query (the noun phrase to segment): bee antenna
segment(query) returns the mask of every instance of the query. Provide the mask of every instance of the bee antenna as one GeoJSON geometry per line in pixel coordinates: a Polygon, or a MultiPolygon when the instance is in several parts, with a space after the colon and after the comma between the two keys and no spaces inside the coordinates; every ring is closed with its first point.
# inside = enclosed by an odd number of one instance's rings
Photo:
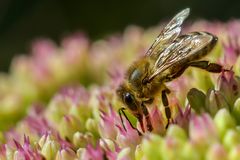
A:
{"type": "Polygon", "coordinates": [[[120,108],[118,111],[121,121],[123,127],[126,132],[127,130],[124,124],[124,122],[122,117],[122,113],[130,125],[132,129],[136,130],[138,133],[140,137],[142,134],[137,128],[133,126],[131,122],[128,118],[125,112],[124,113],[125,108],[120,108]]]}
{"type": "Polygon", "coordinates": [[[123,113],[125,115],[123,110],[125,110],[125,108],[120,108],[118,111],[121,121],[123,127],[125,131],[127,131],[123,121],[122,114],[123,113]]]}

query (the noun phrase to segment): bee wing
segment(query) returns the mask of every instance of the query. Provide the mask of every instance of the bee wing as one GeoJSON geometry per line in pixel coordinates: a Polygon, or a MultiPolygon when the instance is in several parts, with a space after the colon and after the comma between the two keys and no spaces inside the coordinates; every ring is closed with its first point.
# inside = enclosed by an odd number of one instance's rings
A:
{"type": "Polygon", "coordinates": [[[199,54],[207,54],[207,53],[211,48],[208,50],[204,50],[204,48],[208,47],[212,47],[215,45],[208,45],[211,43],[216,43],[217,39],[216,37],[209,33],[205,32],[195,32],[180,36],[165,49],[161,52],[157,60],[156,61],[152,70],[152,74],[149,75],[148,80],[150,81],[160,73],[164,71],[170,67],[176,64],[176,63],[181,64],[181,62],[185,60],[190,58],[192,56],[196,56],[197,52],[199,54]]]}
{"type": "Polygon", "coordinates": [[[150,56],[154,54],[158,54],[159,52],[160,51],[166,48],[167,45],[176,39],[179,35],[181,31],[181,26],[184,20],[188,17],[190,10],[188,7],[177,14],[162,30],[149,49],[146,54],[146,56],[150,56]]]}

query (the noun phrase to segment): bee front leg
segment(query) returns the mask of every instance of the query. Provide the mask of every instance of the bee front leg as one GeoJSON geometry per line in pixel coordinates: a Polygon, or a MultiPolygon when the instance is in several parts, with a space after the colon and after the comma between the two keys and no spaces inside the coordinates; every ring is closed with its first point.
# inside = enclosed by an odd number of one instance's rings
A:
{"type": "Polygon", "coordinates": [[[191,63],[189,64],[190,66],[200,68],[205,70],[209,72],[218,73],[220,73],[223,69],[224,68],[220,65],[215,63],[209,63],[209,61],[197,61],[193,62],[189,62],[191,63]]]}
{"type": "Polygon", "coordinates": [[[143,102],[141,106],[142,107],[142,111],[145,117],[147,125],[147,129],[150,133],[153,129],[152,124],[151,122],[149,113],[145,105],[144,104],[143,102]]]}
{"type": "Polygon", "coordinates": [[[165,108],[165,114],[167,118],[167,122],[168,120],[166,127],[165,128],[167,129],[170,123],[171,117],[171,111],[169,107],[168,99],[167,98],[167,94],[171,92],[170,91],[169,89],[166,89],[162,91],[162,101],[165,108]]]}
{"type": "Polygon", "coordinates": [[[145,132],[143,120],[143,115],[138,113],[136,116],[140,124],[140,126],[142,130],[142,132],[145,132]]]}

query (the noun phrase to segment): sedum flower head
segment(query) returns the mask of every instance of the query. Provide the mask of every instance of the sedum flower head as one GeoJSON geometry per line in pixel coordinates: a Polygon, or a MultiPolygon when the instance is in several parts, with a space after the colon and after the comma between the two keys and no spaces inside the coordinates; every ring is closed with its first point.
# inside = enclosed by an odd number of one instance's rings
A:
{"type": "Polygon", "coordinates": [[[186,31],[205,30],[215,34],[219,37],[219,42],[212,52],[205,59],[222,64],[225,70],[218,74],[212,74],[202,70],[189,68],[182,76],[167,85],[172,92],[168,97],[172,117],[170,125],[166,128],[167,120],[162,103],[157,100],[151,105],[147,105],[150,118],[153,128],[153,132],[143,132],[137,119],[126,109],[122,121],[117,110],[125,106],[119,100],[115,92],[124,77],[124,72],[134,59],[141,57],[160,30],[161,26],[155,27],[145,30],[135,26],[128,27],[122,35],[114,35],[91,43],[81,32],[63,39],[60,46],[47,39],[34,41],[30,56],[19,56],[13,59],[9,74],[0,74],[0,159],[73,160],[81,159],[85,160],[96,159],[103,160],[108,159],[121,160],[176,159],[181,160],[224,159],[237,160],[240,156],[240,78],[239,33],[240,20],[234,20],[226,23],[202,21],[195,22],[192,26],[186,26],[186,31]]]}

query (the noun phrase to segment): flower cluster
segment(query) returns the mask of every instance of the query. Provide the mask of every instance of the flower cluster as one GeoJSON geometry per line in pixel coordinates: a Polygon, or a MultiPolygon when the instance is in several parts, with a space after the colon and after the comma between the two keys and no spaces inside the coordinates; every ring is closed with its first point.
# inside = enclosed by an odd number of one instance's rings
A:
{"type": "Polygon", "coordinates": [[[190,26],[186,27],[186,31],[203,30],[216,34],[219,38],[219,43],[206,59],[223,65],[225,70],[218,74],[212,74],[202,70],[189,68],[182,76],[168,84],[171,91],[169,98],[169,104],[172,115],[171,124],[166,129],[167,121],[162,104],[157,102],[148,106],[151,121],[154,131],[142,133],[140,125],[136,118],[126,110],[125,113],[127,117],[120,118],[118,111],[123,105],[119,100],[116,94],[116,89],[123,79],[123,73],[132,61],[143,55],[162,26],[155,27],[145,30],[132,26],[126,29],[122,36],[114,35],[105,40],[101,40],[91,43],[81,33],[65,38],[60,47],[49,40],[37,40],[33,45],[30,56],[20,56],[15,58],[12,63],[9,74],[0,74],[0,159],[53,160],[73,160],[82,159],[87,160],[96,159],[103,160],[107,159],[112,160],[185,159],[226,159],[235,160],[240,159],[240,77],[240,58],[239,54],[240,50],[239,31],[240,21],[235,20],[225,23],[199,21],[190,26]]]}

